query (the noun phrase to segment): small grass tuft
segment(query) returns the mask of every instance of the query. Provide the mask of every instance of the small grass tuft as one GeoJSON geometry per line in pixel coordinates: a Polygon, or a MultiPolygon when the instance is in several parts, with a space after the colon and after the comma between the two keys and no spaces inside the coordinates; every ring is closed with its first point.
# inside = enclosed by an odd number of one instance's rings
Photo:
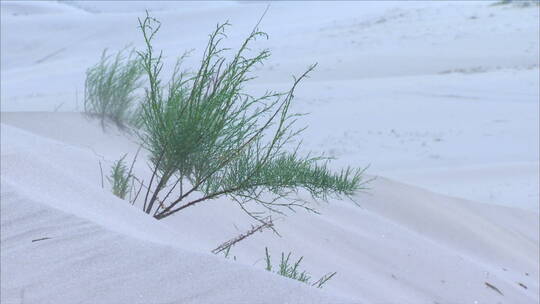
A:
{"type": "MultiPolygon", "coordinates": [[[[325,283],[327,282],[337,274],[337,272],[328,273],[315,282],[311,282],[311,275],[306,271],[300,271],[300,265],[303,259],[303,256],[293,263],[293,260],[291,260],[291,256],[292,252],[290,252],[286,255],[282,251],[280,260],[279,269],[274,273],[276,273],[282,276],[302,282],[318,288],[322,288],[325,283]]],[[[266,270],[272,272],[272,268],[273,268],[270,255],[267,247],[265,246],[266,270]]]]}
{"type": "Polygon", "coordinates": [[[128,171],[124,161],[127,155],[126,153],[124,156],[115,162],[111,168],[110,176],[106,177],[112,186],[111,190],[113,194],[122,199],[125,199],[131,188],[130,182],[133,178],[132,173],[133,163],[129,171],[128,171]]]}

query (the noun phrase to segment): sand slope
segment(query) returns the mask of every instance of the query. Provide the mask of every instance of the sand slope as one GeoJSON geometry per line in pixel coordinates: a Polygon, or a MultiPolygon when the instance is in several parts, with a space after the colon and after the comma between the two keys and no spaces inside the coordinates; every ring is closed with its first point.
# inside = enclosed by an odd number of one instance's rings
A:
{"type": "MultiPolygon", "coordinates": [[[[51,162],[49,151],[72,150],[57,142],[44,140],[4,125],[2,129],[2,249],[1,293],[3,303],[225,303],[267,303],[286,302],[335,303],[344,301],[298,283],[270,274],[263,270],[231,263],[219,257],[183,250],[181,240],[174,232],[94,185],[90,185],[79,176],[69,162],[51,162]],[[18,138],[17,145],[3,138],[18,138]]],[[[88,151],[77,154],[77,161],[96,161],[88,151]]],[[[67,151],[63,156],[67,158],[75,155],[67,151]]]]}
{"type": "MultiPolygon", "coordinates": [[[[272,37],[253,46],[271,48],[274,57],[257,71],[260,77],[247,88],[251,93],[289,87],[292,74],[299,74],[312,62],[320,62],[317,71],[299,87],[294,110],[307,113],[304,149],[339,158],[333,165],[371,166],[368,173],[378,178],[370,184],[370,190],[355,197],[359,207],[348,201],[332,201],[315,205],[322,215],[299,213],[273,217],[282,238],[268,231],[256,234],[233,248],[229,259],[209,254],[218,244],[248,229],[253,222],[226,198],[207,202],[159,222],[141,213],[139,205],[131,206],[111,194],[106,180],[101,187],[100,163],[106,175],[112,163],[126,153],[132,158],[138,148],[135,137],[110,126],[103,130],[98,122],[81,115],[85,68],[94,63],[106,46],[114,51],[130,43],[141,46],[135,20],[149,7],[164,24],[155,47],[165,50],[167,64],[186,49],[201,51],[215,23],[229,19],[233,24],[226,46],[236,47],[255,23],[266,6],[260,3],[160,3],[42,2],[2,2],[1,42],[1,299],[2,303],[331,303],[539,303],[539,149],[538,10],[478,2],[379,2],[309,3],[274,2],[261,25],[272,37]],[[281,251],[304,257],[303,265],[315,278],[335,270],[339,274],[321,291],[264,271],[264,247],[268,247],[276,263],[281,251]]],[[[150,173],[142,154],[134,172],[145,180],[150,173]]],[[[185,63],[191,67],[199,58],[199,52],[185,63]]]]}
{"type": "MultiPolygon", "coordinates": [[[[264,246],[268,246],[272,252],[289,251],[305,256],[305,267],[317,276],[330,271],[338,271],[338,278],[328,284],[327,291],[368,302],[431,303],[437,301],[444,303],[479,301],[515,301],[519,303],[533,303],[538,300],[538,222],[536,213],[511,208],[480,204],[447,197],[380,178],[371,185],[371,193],[357,196],[360,207],[345,201],[334,201],[318,206],[323,215],[300,213],[276,218],[277,226],[283,237],[278,237],[269,232],[259,234],[232,249],[238,264],[255,265],[259,270],[263,269],[264,246]],[[503,291],[504,297],[485,286],[486,281],[503,291]]],[[[208,202],[162,222],[156,222],[145,217],[139,210],[116,198],[100,187],[98,161],[108,164],[117,157],[118,150],[104,147],[87,148],[90,142],[112,143],[117,136],[112,126],[104,134],[98,122],[89,120],[79,114],[59,113],[29,115],[41,125],[38,136],[4,124],[2,128],[2,183],[8,187],[2,195],[3,232],[3,263],[12,266],[2,269],[4,277],[16,276],[18,280],[3,280],[3,288],[10,297],[17,297],[22,284],[35,274],[17,270],[28,262],[45,263],[56,249],[72,258],[93,260],[101,248],[121,252],[102,256],[96,265],[85,269],[89,274],[71,281],[82,285],[103,268],[113,267],[110,273],[129,267],[157,274],[165,282],[177,272],[170,269],[189,267],[166,260],[155,270],[149,270],[147,264],[137,265],[133,256],[120,267],[115,260],[125,260],[121,248],[152,248],[140,254],[144,256],[163,251],[157,244],[172,256],[188,254],[184,250],[208,252],[221,242],[248,228],[249,220],[227,199],[208,202]],[[80,248],[80,242],[93,249],[89,257],[78,257],[62,246],[80,248]],[[61,239],[66,241],[47,251],[21,255],[30,246],[57,244],[61,239]],[[56,131],[71,128],[87,134],[83,137],[73,137],[56,131]],[[98,232],[99,237],[87,238],[88,230],[78,231],[78,224],[98,232]],[[54,235],[51,240],[33,244],[28,239],[54,235]],[[128,243],[113,250],[107,244],[128,243]],[[28,219],[40,215],[35,222],[28,219]]],[[[203,269],[225,266],[223,276],[230,266],[223,259],[194,255],[198,259],[208,259],[203,269]]],[[[232,299],[260,300],[249,293],[231,293],[223,297],[207,298],[228,301],[232,299]]],[[[43,276],[63,277],[67,274],[65,268],[42,268],[43,276]]],[[[132,273],[125,289],[141,290],[132,273]]],[[[137,146],[127,140],[121,146],[134,153],[137,146]]],[[[186,299],[174,293],[167,293],[163,299],[186,299]]],[[[5,113],[2,120],[8,123],[18,116],[5,113]]],[[[49,299],[50,294],[35,292],[36,299],[49,299]]],[[[140,163],[136,171],[143,177],[147,169],[140,163]]],[[[103,300],[119,294],[102,292],[103,300]]],[[[51,288],[62,288],[56,283],[50,283],[51,288]]],[[[206,301],[205,297],[195,297],[194,300],[206,301]]],[[[151,289],[142,289],[144,294],[150,294],[151,289]]],[[[252,269],[255,277],[263,275],[252,269]]],[[[284,294],[276,294],[274,299],[280,299],[284,294]]],[[[91,287],[101,291],[100,284],[91,287]]],[[[256,279],[246,279],[255,285],[256,279]]],[[[299,300],[306,296],[298,292],[299,300]]],[[[27,120],[26,126],[36,125],[27,120]]],[[[34,293],[30,287],[28,294],[34,293]]]]}

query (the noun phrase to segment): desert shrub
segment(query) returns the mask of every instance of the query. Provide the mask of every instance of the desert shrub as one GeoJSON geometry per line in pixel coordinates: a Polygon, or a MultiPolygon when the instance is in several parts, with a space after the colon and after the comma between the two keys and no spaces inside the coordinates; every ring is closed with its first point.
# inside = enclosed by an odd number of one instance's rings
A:
{"type": "Polygon", "coordinates": [[[536,6],[540,6],[540,0],[501,0],[491,4],[495,6],[500,5],[512,5],[516,7],[526,8],[527,7],[536,6]]]}
{"type": "Polygon", "coordinates": [[[129,170],[127,168],[124,161],[127,155],[126,153],[124,156],[115,162],[111,168],[110,174],[107,178],[111,186],[111,190],[113,194],[124,200],[131,189],[131,185],[130,183],[133,177],[132,175],[133,163],[129,170]]]}
{"type": "MultiPolygon", "coordinates": [[[[295,263],[291,258],[291,251],[286,256],[283,251],[281,254],[281,258],[278,269],[274,272],[282,276],[302,282],[318,288],[322,288],[325,283],[327,282],[337,274],[337,272],[328,273],[313,283],[311,280],[311,276],[308,272],[300,270],[300,265],[304,257],[300,257],[295,263]]],[[[272,272],[273,268],[271,258],[267,248],[265,248],[265,252],[266,270],[272,272]]]]}
{"type": "Polygon", "coordinates": [[[120,51],[114,56],[107,55],[107,51],[104,50],[99,62],[95,65],[89,68],[86,73],[84,108],[84,112],[89,115],[97,117],[101,120],[103,128],[107,120],[113,122],[118,126],[123,128],[127,125],[137,125],[139,112],[137,108],[136,99],[134,91],[142,86],[141,78],[144,74],[138,58],[133,51],[127,52],[126,50],[120,51]]]}
{"type": "Polygon", "coordinates": [[[298,191],[305,190],[315,199],[325,200],[329,197],[349,197],[363,187],[362,170],[349,168],[333,173],[328,167],[328,159],[321,156],[301,156],[295,148],[291,153],[285,149],[296,141],[303,129],[295,128],[295,122],[301,115],[289,111],[296,87],[316,66],[311,66],[299,77],[294,79],[292,86],[287,92],[269,92],[257,97],[252,96],[244,90],[244,85],[254,78],[251,74],[252,69],[266,60],[271,55],[268,50],[254,52],[249,50],[248,45],[259,37],[267,38],[266,34],[255,28],[228,60],[225,54],[228,49],[220,47],[229,23],[218,25],[211,34],[200,64],[193,72],[181,71],[181,58],[178,62],[169,81],[164,84],[161,78],[161,71],[163,67],[162,53],[154,50],[152,43],[160,27],[159,21],[148,15],[138,22],[147,48],[138,52],[148,83],[141,109],[141,143],[149,152],[153,172],[148,184],[143,206],[143,210],[159,220],[201,202],[227,196],[235,202],[249,215],[259,221],[263,212],[278,212],[299,208],[314,211],[307,202],[297,198],[298,191]],[[247,207],[248,202],[255,204],[256,211],[247,207]]]}

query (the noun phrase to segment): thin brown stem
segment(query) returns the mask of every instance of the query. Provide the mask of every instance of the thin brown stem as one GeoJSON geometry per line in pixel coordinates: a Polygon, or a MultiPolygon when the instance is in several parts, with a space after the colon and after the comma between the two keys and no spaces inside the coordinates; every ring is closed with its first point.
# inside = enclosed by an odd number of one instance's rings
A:
{"type": "MultiPolygon", "coordinates": [[[[148,196],[154,179],[157,174],[158,169],[161,161],[164,156],[165,152],[165,148],[164,148],[159,157],[155,165],[149,184],[147,188],[147,192],[146,192],[144,204],[143,209],[149,215],[151,208],[150,204],[148,208],[147,209],[148,196]]],[[[153,197],[155,197],[157,195],[154,190],[154,194],[153,197]]]]}
{"type": "Polygon", "coordinates": [[[217,254],[225,250],[227,250],[236,244],[254,234],[254,233],[260,231],[261,233],[263,229],[273,227],[272,217],[268,217],[264,219],[261,219],[261,223],[257,226],[251,226],[251,229],[246,232],[219,245],[219,246],[212,250],[212,253],[217,254]]]}
{"type": "Polygon", "coordinates": [[[132,205],[134,205],[141,191],[143,186],[143,182],[140,182],[140,186],[138,191],[137,192],[135,196],[131,202],[132,205]]]}

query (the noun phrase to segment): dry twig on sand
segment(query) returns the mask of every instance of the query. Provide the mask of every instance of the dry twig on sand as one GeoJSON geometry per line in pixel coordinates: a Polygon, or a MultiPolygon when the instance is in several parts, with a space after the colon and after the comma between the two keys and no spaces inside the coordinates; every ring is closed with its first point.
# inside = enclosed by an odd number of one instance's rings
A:
{"type": "Polygon", "coordinates": [[[273,227],[273,223],[271,217],[267,217],[266,219],[261,219],[261,224],[257,226],[252,225],[250,230],[242,234],[238,235],[238,236],[223,243],[216,248],[212,250],[212,253],[217,254],[221,252],[230,248],[239,242],[254,234],[255,232],[260,231],[262,232],[263,229],[273,227]]]}

